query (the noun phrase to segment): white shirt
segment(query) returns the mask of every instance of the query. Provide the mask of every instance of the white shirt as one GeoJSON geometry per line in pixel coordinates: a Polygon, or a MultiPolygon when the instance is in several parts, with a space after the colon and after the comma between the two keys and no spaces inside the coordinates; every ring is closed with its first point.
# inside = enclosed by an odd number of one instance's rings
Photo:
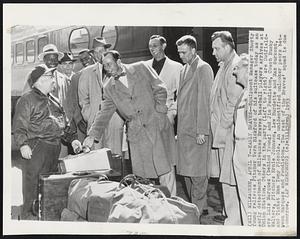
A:
{"type": "Polygon", "coordinates": [[[122,84],[128,88],[128,80],[126,75],[124,76],[119,77],[119,79],[118,79],[122,84]]]}

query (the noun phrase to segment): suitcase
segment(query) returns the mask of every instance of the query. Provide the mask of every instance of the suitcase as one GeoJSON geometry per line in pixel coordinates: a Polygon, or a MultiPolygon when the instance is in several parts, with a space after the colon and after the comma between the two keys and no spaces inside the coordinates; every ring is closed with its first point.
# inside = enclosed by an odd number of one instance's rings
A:
{"type": "Polygon", "coordinates": [[[123,177],[123,158],[119,155],[113,155],[113,153],[109,159],[111,170],[103,170],[97,171],[93,170],[89,171],[83,171],[63,173],[55,173],[41,174],[39,178],[39,210],[38,212],[39,220],[54,221],[59,221],[61,214],[62,210],[67,207],[68,194],[68,190],[70,183],[73,179],[82,178],[92,177],[97,178],[103,174],[107,176],[111,181],[120,181],[123,177]]]}
{"type": "Polygon", "coordinates": [[[107,148],[103,148],[101,149],[91,151],[88,153],[82,153],[74,155],[69,155],[63,158],[61,158],[60,157],[58,167],[59,165],[59,171],[63,173],[79,171],[86,171],[102,169],[104,170],[107,169],[111,169],[110,163],[112,155],[111,150],[107,148]]]}

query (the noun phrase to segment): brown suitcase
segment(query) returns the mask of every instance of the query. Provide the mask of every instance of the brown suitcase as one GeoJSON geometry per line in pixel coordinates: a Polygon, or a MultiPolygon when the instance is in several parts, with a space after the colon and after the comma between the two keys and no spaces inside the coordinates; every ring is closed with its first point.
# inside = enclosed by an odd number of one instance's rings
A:
{"type": "Polygon", "coordinates": [[[61,214],[62,210],[67,207],[68,191],[69,186],[71,181],[74,179],[86,177],[93,177],[98,178],[103,174],[107,176],[111,181],[120,181],[123,177],[123,158],[119,155],[112,155],[109,159],[111,170],[95,171],[85,171],[62,173],[57,173],[41,174],[39,180],[39,213],[38,211],[39,220],[54,221],[59,221],[61,214]]]}

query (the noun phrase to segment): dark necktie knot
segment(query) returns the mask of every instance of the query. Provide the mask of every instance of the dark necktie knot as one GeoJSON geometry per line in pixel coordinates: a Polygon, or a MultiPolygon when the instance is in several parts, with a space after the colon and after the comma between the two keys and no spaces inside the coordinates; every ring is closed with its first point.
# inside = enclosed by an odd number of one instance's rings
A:
{"type": "Polygon", "coordinates": [[[127,72],[123,71],[115,77],[115,80],[117,80],[121,77],[126,75],[126,73],[127,72]]]}

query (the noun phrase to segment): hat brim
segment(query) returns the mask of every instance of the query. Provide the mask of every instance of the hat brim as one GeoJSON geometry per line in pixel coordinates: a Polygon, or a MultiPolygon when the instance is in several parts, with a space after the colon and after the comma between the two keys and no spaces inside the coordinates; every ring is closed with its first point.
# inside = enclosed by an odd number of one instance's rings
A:
{"type": "Polygon", "coordinates": [[[76,59],[71,59],[73,60],[69,60],[59,61],[59,64],[62,64],[64,62],[73,62],[73,63],[77,61],[76,59]]]}
{"type": "Polygon", "coordinates": [[[58,56],[58,60],[60,61],[63,57],[65,55],[61,52],[45,52],[41,53],[38,55],[38,59],[41,61],[43,61],[43,59],[46,55],[51,54],[57,54],[58,56]]]}
{"type": "Polygon", "coordinates": [[[100,44],[99,43],[91,49],[93,50],[97,47],[100,46],[104,46],[104,48],[110,48],[112,45],[108,43],[106,44],[100,44]]]}

